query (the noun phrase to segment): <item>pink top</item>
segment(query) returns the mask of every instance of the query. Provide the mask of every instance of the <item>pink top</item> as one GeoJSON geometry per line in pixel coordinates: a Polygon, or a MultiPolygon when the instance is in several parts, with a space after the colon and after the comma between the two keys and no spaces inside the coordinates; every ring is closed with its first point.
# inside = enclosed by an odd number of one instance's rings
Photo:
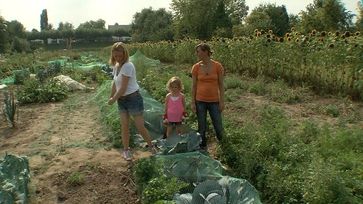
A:
{"type": "Polygon", "coordinates": [[[176,97],[172,97],[171,94],[168,98],[167,107],[167,118],[169,122],[181,122],[184,110],[183,103],[183,99],[182,95],[177,96],[177,99],[176,97]],[[172,100],[175,99],[176,98],[176,100],[172,100]]]}

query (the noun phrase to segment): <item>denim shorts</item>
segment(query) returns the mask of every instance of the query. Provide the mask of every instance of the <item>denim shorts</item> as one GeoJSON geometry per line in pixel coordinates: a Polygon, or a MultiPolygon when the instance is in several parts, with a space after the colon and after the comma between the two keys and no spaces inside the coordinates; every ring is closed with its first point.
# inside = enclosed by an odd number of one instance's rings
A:
{"type": "Polygon", "coordinates": [[[140,93],[138,91],[133,93],[122,97],[117,101],[118,105],[118,109],[120,113],[128,113],[131,115],[138,115],[143,113],[144,109],[143,99],[140,93]]]}

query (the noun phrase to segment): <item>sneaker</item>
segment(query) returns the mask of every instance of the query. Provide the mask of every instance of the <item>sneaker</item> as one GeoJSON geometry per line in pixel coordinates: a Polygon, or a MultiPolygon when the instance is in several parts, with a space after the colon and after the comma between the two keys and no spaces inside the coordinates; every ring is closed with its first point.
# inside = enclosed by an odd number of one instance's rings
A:
{"type": "Polygon", "coordinates": [[[128,149],[123,151],[123,156],[126,161],[131,161],[132,159],[131,151],[128,149]]]}

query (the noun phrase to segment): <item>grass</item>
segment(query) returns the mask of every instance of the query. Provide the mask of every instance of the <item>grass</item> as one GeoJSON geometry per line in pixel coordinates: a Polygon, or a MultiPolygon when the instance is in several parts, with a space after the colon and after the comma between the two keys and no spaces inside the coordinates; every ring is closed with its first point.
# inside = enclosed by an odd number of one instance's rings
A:
{"type": "Polygon", "coordinates": [[[85,175],[81,172],[75,171],[77,172],[72,172],[67,178],[67,183],[72,186],[77,186],[81,185],[85,183],[85,175]]]}

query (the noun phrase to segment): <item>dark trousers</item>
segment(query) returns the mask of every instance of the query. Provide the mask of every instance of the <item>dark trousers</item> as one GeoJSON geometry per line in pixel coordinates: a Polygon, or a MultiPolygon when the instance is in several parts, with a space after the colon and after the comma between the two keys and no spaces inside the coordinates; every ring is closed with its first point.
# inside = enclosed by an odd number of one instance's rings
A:
{"type": "Polygon", "coordinates": [[[221,141],[223,134],[222,118],[221,113],[219,109],[219,103],[217,102],[208,102],[196,101],[196,111],[198,122],[198,133],[201,135],[202,141],[200,145],[202,147],[206,147],[207,143],[206,135],[207,121],[207,111],[208,111],[212,121],[216,135],[217,139],[221,141]]]}

